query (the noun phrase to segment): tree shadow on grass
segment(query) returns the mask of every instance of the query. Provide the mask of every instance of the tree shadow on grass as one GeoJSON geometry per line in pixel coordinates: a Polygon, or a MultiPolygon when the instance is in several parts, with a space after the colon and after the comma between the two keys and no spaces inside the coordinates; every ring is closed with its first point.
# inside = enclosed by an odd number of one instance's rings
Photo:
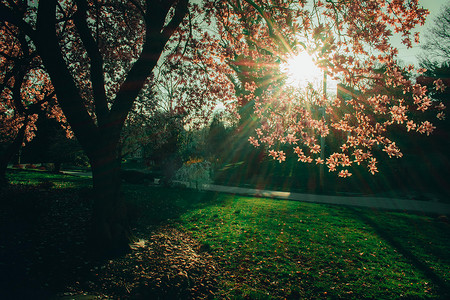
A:
{"type": "MultiPolygon", "coordinates": [[[[10,185],[7,189],[0,192],[0,237],[0,299],[52,299],[59,293],[72,290],[78,293],[82,291],[92,291],[91,282],[95,280],[95,272],[106,262],[90,261],[85,241],[90,222],[92,197],[92,190],[88,188],[58,188],[39,185],[10,185]]],[[[175,189],[137,185],[124,185],[125,198],[130,205],[135,233],[148,236],[160,226],[176,219],[188,210],[216,203],[214,193],[200,192],[184,189],[175,189]]]]}
{"type": "Polygon", "coordinates": [[[450,231],[449,224],[437,221],[427,223],[419,222],[415,224],[414,217],[409,218],[394,215],[389,213],[381,215],[371,214],[371,218],[363,209],[348,208],[354,212],[355,217],[361,220],[375,230],[375,233],[384,240],[399,253],[409,261],[414,267],[422,272],[436,287],[443,299],[450,299],[450,283],[448,279],[443,276],[442,272],[437,271],[432,265],[432,260],[437,263],[442,260],[446,263],[450,262],[450,242],[448,239],[450,231]],[[410,228],[407,230],[402,230],[401,226],[416,226],[416,233],[421,230],[421,234],[413,236],[407,233],[415,232],[410,228]],[[438,241],[439,246],[427,241],[427,234],[434,234],[433,241],[438,241]],[[425,255],[432,256],[429,259],[425,260],[425,255]]]}
{"type": "Polygon", "coordinates": [[[0,251],[1,262],[0,267],[0,299],[51,299],[55,290],[70,280],[82,277],[88,265],[86,261],[85,236],[90,214],[90,204],[83,195],[84,190],[76,189],[46,189],[41,186],[25,185],[11,185],[0,193],[1,202],[0,233],[2,237],[0,251]]]}
{"type": "Polygon", "coordinates": [[[173,187],[169,188],[165,187],[138,185],[124,185],[124,193],[129,204],[131,218],[138,221],[141,226],[147,225],[151,226],[173,221],[190,210],[201,208],[211,205],[219,205],[221,200],[217,197],[217,192],[205,191],[201,191],[179,187],[173,187]]]}

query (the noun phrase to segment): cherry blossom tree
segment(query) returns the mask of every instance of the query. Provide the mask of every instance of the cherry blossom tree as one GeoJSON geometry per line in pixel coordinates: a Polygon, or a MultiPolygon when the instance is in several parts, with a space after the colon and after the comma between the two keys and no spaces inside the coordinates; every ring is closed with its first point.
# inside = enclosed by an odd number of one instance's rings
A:
{"type": "Polygon", "coordinates": [[[169,40],[177,31],[184,17],[188,15],[188,0],[159,1],[155,0],[141,1],[90,1],[86,0],[66,1],[39,1],[37,6],[28,1],[7,1],[0,4],[1,20],[14,26],[32,41],[49,75],[60,105],[77,138],[90,160],[93,174],[93,184],[96,194],[93,210],[92,245],[96,252],[101,253],[118,250],[127,247],[131,234],[129,229],[125,204],[120,192],[120,165],[119,144],[121,130],[134,101],[138,96],[157,63],[169,40]]]}
{"type": "Polygon", "coordinates": [[[36,124],[39,114],[49,118],[56,118],[66,130],[68,136],[72,135],[61,110],[56,104],[56,98],[49,78],[43,69],[39,58],[33,48],[26,39],[25,35],[7,24],[2,23],[0,29],[2,33],[0,43],[1,48],[0,53],[1,60],[0,67],[2,76],[0,80],[0,91],[1,95],[0,110],[0,122],[1,126],[0,133],[1,140],[6,146],[0,157],[0,182],[6,183],[5,173],[8,163],[25,142],[29,142],[35,137],[36,124]]]}
{"type": "MultiPolygon", "coordinates": [[[[346,85],[362,92],[348,100],[329,99],[313,89],[299,90],[284,85],[278,81],[273,81],[261,96],[255,94],[256,84],[247,83],[246,89],[251,93],[244,97],[255,99],[255,112],[261,120],[261,125],[249,140],[255,146],[266,145],[269,150],[269,155],[281,162],[285,160],[287,153],[279,149],[281,145],[291,145],[291,153],[297,156],[299,161],[307,163],[326,164],[330,172],[337,172],[340,177],[352,176],[349,168],[353,165],[365,164],[372,175],[378,172],[376,159],[372,152],[379,148],[390,157],[401,157],[402,153],[394,141],[385,136],[391,126],[403,125],[406,131],[415,131],[429,135],[435,127],[430,121],[415,122],[411,109],[423,112],[433,108],[438,118],[444,117],[443,106],[428,97],[427,89],[404,75],[413,71],[413,66],[400,67],[397,63],[398,50],[388,43],[393,31],[402,34],[405,46],[411,47],[413,42],[418,42],[418,35],[410,33],[414,26],[423,24],[427,13],[425,9],[420,8],[417,1],[314,1],[312,5],[303,1],[273,1],[261,3],[252,1],[227,1],[220,9],[225,12],[219,26],[230,48],[250,56],[254,62],[267,62],[252,71],[260,74],[269,70],[277,71],[279,67],[274,58],[284,60],[305,51],[314,57],[317,65],[333,77],[338,78],[346,85]],[[332,129],[346,133],[346,139],[337,150],[325,159],[320,158],[321,146],[317,140],[328,135],[332,129]],[[368,98],[366,91],[380,80],[386,88],[399,86],[403,93],[396,95],[382,90],[368,98]],[[376,69],[376,65],[385,65],[385,70],[381,75],[376,69]],[[320,108],[325,108],[326,115],[317,114],[320,108]]],[[[435,89],[444,89],[441,81],[435,81],[435,89]]]]}
{"type": "Polygon", "coordinates": [[[8,0],[0,4],[0,20],[14,26],[32,42],[48,73],[61,107],[74,133],[90,160],[93,173],[93,185],[97,195],[95,199],[92,232],[94,248],[101,250],[115,250],[127,245],[131,234],[127,222],[126,206],[120,193],[120,135],[127,116],[152,74],[161,77],[175,97],[165,97],[169,101],[175,99],[180,105],[175,110],[187,114],[196,111],[194,119],[203,119],[219,100],[236,113],[238,104],[252,101],[261,125],[249,141],[256,146],[264,144],[273,158],[283,161],[287,154],[277,148],[280,144],[291,145],[291,151],[300,161],[327,164],[330,171],[338,171],[342,177],[350,175],[348,167],[354,164],[366,164],[371,173],[378,171],[371,151],[377,145],[390,156],[399,158],[402,154],[394,142],[385,137],[385,133],[391,125],[398,123],[410,129],[429,134],[435,127],[430,123],[416,123],[408,117],[406,106],[425,111],[436,105],[429,100],[423,87],[404,77],[403,70],[396,63],[397,50],[388,43],[392,30],[403,35],[403,43],[409,47],[419,37],[410,33],[415,26],[424,22],[427,11],[419,7],[417,0],[298,1],[288,0],[229,0],[225,1],[151,0],[112,1],[106,0],[48,0],[32,5],[30,1],[8,0]],[[414,103],[407,103],[403,98],[381,94],[365,99],[356,98],[346,101],[328,99],[313,91],[305,94],[284,86],[279,64],[302,50],[314,55],[318,65],[330,74],[364,93],[372,81],[381,77],[372,71],[376,61],[387,66],[384,78],[386,86],[402,86],[404,91],[413,95],[414,103]],[[260,95],[254,92],[260,87],[254,82],[240,82],[246,91],[239,100],[235,99],[232,62],[239,56],[244,57],[250,77],[269,79],[260,95]],[[348,137],[341,149],[324,160],[319,157],[318,137],[327,135],[331,128],[346,132],[348,137]],[[315,114],[311,107],[325,107],[329,120],[315,114]],[[379,123],[375,121],[374,115],[386,115],[386,121],[379,123]],[[336,110],[344,113],[343,119],[333,117],[336,110]],[[356,113],[345,113],[348,106],[356,113]],[[195,110],[202,105],[204,110],[195,110]]]}

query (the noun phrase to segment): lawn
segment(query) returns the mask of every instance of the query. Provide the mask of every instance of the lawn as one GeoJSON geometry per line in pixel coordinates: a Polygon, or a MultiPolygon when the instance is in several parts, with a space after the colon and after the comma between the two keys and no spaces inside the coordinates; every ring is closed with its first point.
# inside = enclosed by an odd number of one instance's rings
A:
{"type": "Polygon", "coordinates": [[[271,299],[352,298],[356,299],[445,298],[449,295],[450,277],[450,226],[446,217],[423,215],[256,198],[176,188],[128,184],[123,187],[135,220],[133,224],[137,239],[132,251],[124,256],[103,262],[93,262],[86,259],[82,248],[84,228],[90,207],[86,200],[89,196],[86,181],[28,171],[10,173],[10,177],[24,185],[2,193],[3,196],[21,192],[20,205],[15,205],[12,197],[6,202],[1,227],[4,244],[0,247],[1,257],[10,258],[2,262],[2,274],[9,274],[3,292],[10,288],[17,295],[35,295],[34,299],[57,295],[72,299],[73,295],[84,294],[103,299],[177,299],[271,299]],[[55,182],[55,186],[42,190],[41,181],[55,182]],[[63,186],[65,181],[70,182],[70,186],[63,186]]]}
{"type": "Polygon", "coordinates": [[[39,186],[43,188],[51,187],[59,189],[70,188],[91,187],[91,180],[90,178],[74,176],[71,175],[57,174],[46,171],[40,170],[8,169],[8,177],[11,184],[18,185],[22,185],[39,186]]]}
{"type": "Polygon", "coordinates": [[[320,205],[225,195],[216,195],[222,203],[191,211],[181,216],[180,225],[206,246],[219,262],[225,273],[220,282],[220,294],[230,298],[240,297],[261,298],[311,298],[320,297],[343,298],[376,298],[391,299],[405,297],[425,298],[439,295],[449,284],[450,258],[449,226],[431,217],[320,205]]]}

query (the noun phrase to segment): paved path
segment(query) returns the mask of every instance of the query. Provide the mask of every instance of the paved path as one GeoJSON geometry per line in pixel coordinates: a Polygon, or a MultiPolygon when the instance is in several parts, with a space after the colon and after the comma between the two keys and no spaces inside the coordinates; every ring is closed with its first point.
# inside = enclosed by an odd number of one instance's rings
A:
{"type": "Polygon", "coordinates": [[[83,172],[81,171],[74,171],[66,170],[62,170],[61,173],[69,175],[77,176],[82,177],[92,177],[92,172],[90,171],[83,172]]]}
{"type": "MultiPolygon", "coordinates": [[[[390,210],[418,212],[438,214],[446,215],[450,215],[450,204],[432,201],[423,201],[381,197],[356,197],[333,195],[325,195],[309,194],[285,192],[280,191],[264,190],[237,187],[209,184],[205,184],[199,187],[203,190],[214,191],[226,193],[269,198],[290,200],[314,203],[330,204],[362,207],[377,208],[390,210]]],[[[75,171],[63,171],[64,173],[81,176],[92,176],[91,172],[84,173],[75,171]]],[[[189,184],[185,182],[178,182],[188,186],[189,184]]]]}
{"type": "Polygon", "coordinates": [[[339,196],[327,195],[307,194],[253,189],[218,185],[206,184],[200,187],[203,190],[214,191],[234,194],[282,199],[315,203],[330,204],[365,207],[386,209],[390,210],[409,211],[431,213],[446,215],[450,215],[450,204],[430,201],[407,200],[403,199],[376,197],[359,197],[339,196]]]}

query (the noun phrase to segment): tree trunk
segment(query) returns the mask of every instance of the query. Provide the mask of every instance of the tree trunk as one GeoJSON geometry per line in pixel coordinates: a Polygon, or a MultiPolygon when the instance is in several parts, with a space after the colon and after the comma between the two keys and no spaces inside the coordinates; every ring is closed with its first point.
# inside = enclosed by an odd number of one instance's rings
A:
{"type": "Polygon", "coordinates": [[[0,185],[5,185],[7,184],[6,173],[8,163],[9,163],[14,155],[14,154],[18,153],[22,145],[25,135],[28,119],[26,119],[24,124],[23,125],[19,130],[17,135],[13,142],[9,145],[8,146],[4,152],[0,157],[0,185]]]}
{"type": "Polygon", "coordinates": [[[62,164],[59,160],[58,162],[54,162],[54,167],[55,165],[53,172],[56,174],[60,174],[61,172],[61,166],[62,164]]]}
{"type": "Polygon", "coordinates": [[[113,144],[108,147],[99,147],[94,156],[90,158],[93,177],[94,199],[93,203],[92,226],[92,230],[90,233],[90,245],[93,254],[97,257],[103,257],[114,256],[122,254],[129,250],[129,244],[132,240],[132,236],[127,211],[127,206],[121,189],[120,166],[121,162],[118,153],[118,145],[113,144]]]}

